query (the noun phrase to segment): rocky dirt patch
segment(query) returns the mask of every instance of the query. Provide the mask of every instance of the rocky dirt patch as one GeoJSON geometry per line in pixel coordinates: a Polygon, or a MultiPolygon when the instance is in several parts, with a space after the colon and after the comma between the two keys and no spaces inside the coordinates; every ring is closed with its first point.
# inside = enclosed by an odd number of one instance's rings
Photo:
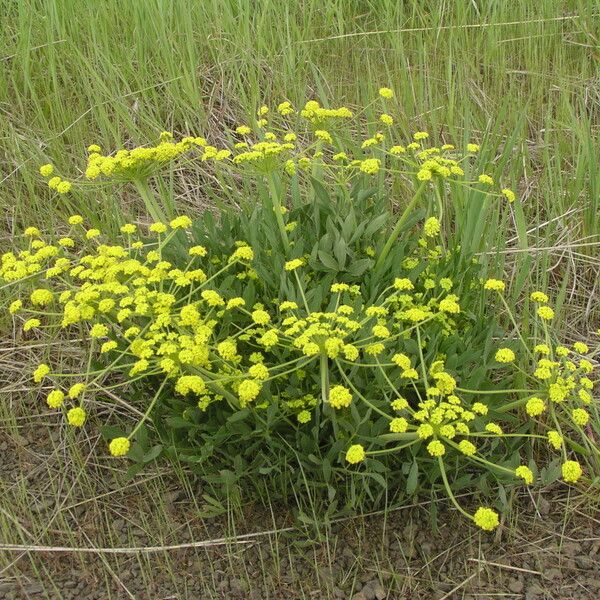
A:
{"type": "Polygon", "coordinates": [[[20,552],[0,550],[0,600],[211,599],[256,599],[287,600],[314,598],[365,600],[485,598],[566,599],[592,600],[600,597],[600,507],[593,495],[560,486],[516,498],[508,520],[491,536],[471,527],[445,503],[438,504],[437,529],[432,531],[428,503],[364,517],[349,518],[318,528],[302,526],[282,507],[232,506],[228,514],[212,519],[201,518],[203,487],[173,475],[172,469],[155,467],[128,481],[123,478],[122,464],[105,456],[103,440],[82,432],[72,433],[56,415],[45,414],[37,397],[24,400],[19,374],[13,371],[3,387],[10,397],[0,409],[0,543],[26,546],[20,552]],[[198,545],[205,541],[226,537],[227,543],[198,545]],[[117,548],[137,550],[114,553],[117,548]]]}

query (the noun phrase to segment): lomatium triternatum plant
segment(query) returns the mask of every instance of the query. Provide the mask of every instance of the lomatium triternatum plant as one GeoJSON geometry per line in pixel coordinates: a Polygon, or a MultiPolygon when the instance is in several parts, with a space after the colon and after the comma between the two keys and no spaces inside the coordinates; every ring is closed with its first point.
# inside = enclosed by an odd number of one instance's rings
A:
{"type": "Polygon", "coordinates": [[[310,100],[299,112],[285,101],[274,110],[261,106],[257,118],[223,134],[230,142],[213,147],[204,137],[185,137],[177,142],[165,131],[157,144],[104,154],[98,145],[89,146],[85,180],[70,182],[59,177],[50,163],[39,170],[58,194],[82,193],[98,184],[135,185],[153,221],[122,224],[120,240],[111,240],[77,214],[70,217],[61,236],[26,227],[18,248],[3,254],[0,275],[11,295],[9,311],[26,338],[59,336],[85,347],[86,358],[71,371],[49,359],[33,370],[32,379],[43,387],[46,403],[76,429],[86,426],[91,398],[108,402],[125,396],[141,416],[128,431],[105,426],[109,453],[145,463],[163,453],[200,469],[279,481],[284,496],[287,480],[312,481],[334,502],[375,501],[385,493],[444,490],[459,511],[487,532],[499,525],[499,512],[486,505],[471,513],[455,499],[459,489],[479,488],[485,498],[493,499],[492,486],[561,479],[572,484],[598,475],[600,418],[593,397],[593,353],[582,341],[566,347],[555,340],[552,301],[543,290],[530,294],[533,322],[525,332],[516,309],[507,302],[503,278],[475,259],[473,242],[488,209],[504,215],[519,203],[515,193],[476,167],[479,146],[430,145],[427,132],[415,132],[407,140],[394,128],[394,92],[383,87],[377,100],[357,114],[345,107],[330,109],[310,100]],[[172,166],[198,161],[215,175],[205,184],[236,198],[237,208],[197,216],[169,215],[151,184],[172,166]],[[148,435],[161,443],[148,449],[148,435]]]}

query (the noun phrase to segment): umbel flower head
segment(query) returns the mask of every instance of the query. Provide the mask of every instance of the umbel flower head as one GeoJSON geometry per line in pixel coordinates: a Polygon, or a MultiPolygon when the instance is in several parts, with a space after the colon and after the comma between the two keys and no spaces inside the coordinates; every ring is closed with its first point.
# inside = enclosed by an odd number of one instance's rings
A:
{"type": "Polygon", "coordinates": [[[496,352],[495,359],[497,362],[504,363],[512,363],[515,359],[515,353],[511,349],[507,348],[501,348],[496,352]]]}
{"type": "Polygon", "coordinates": [[[127,438],[123,437],[117,437],[110,441],[109,448],[110,452],[112,456],[118,457],[123,456],[127,454],[130,448],[130,442],[127,438]]]}
{"type": "Polygon", "coordinates": [[[346,460],[351,464],[356,464],[363,461],[366,455],[363,446],[359,444],[356,444],[349,447],[346,454],[346,460]]]}
{"type": "Polygon", "coordinates": [[[519,466],[515,471],[515,475],[520,478],[528,485],[532,483],[534,478],[532,471],[526,466],[519,466]]]}
{"type": "Polygon", "coordinates": [[[349,406],[352,400],[352,396],[349,390],[343,386],[337,385],[331,388],[329,396],[329,401],[332,406],[337,409],[345,408],[349,406]]]}
{"type": "Polygon", "coordinates": [[[582,469],[580,465],[577,461],[570,460],[563,463],[562,468],[562,472],[563,478],[566,482],[571,483],[575,483],[579,480],[583,473],[582,469]]]}
{"type": "Polygon", "coordinates": [[[498,515],[495,511],[490,508],[484,507],[478,508],[473,517],[475,524],[485,531],[493,531],[499,524],[499,520],[498,515]]]}
{"type": "Polygon", "coordinates": [[[73,426],[78,427],[82,427],[86,419],[86,413],[84,409],[80,407],[76,407],[69,410],[67,414],[68,423],[73,426]]]}

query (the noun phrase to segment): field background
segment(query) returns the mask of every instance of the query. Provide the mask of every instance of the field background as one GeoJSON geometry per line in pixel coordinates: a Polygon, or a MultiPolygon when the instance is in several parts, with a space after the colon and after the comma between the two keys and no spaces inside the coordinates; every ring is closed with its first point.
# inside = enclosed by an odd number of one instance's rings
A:
{"type": "MultiPolygon", "coordinates": [[[[600,117],[600,3],[588,0],[531,2],[503,1],[427,1],[346,0],[287,2],[234,0],[135,0],[84,2],[77,0],[4,0],[0,34],[0,206],[3,232],[9,234],[28,224],[54,225],[76,210],[108,232],[138,211],[139,203],[127,188],[117,196],[113,186],[88,192],[85,187],[62,199],[50,194],[36,168],[51,160],[64,177],[82,176],[85,146],[98,141],[105,151],[154,141],[164,128],[179,135],[196,134],[217,141],[223,129],[250,118],[261,104],[290,100],[297,105],[315,97],[333,104],[361,105],[374,98],[381,84],[395,88],[397,98],[396,123],[407,133],[423,129],[444,140],[460,143],[473,139],[483,143],[482,165],[494,161],[523,198],[524,214],[518,243],[515,231],[491,230],[487,247],[517,249],[515,276],[535,270],[543,285],[549,275],[566,290],[571,320],[589,326],[598,256],[600,221],[599,121],[600,117]]],[[[167,193],[181,210],[200,209],[209,201],[209,181],[188,165],[173,176],[167,193]]]]}
{"type": "MultiPolygon", "coordinates": [[[[0,237],[2,249],[11,247],[11,236],[28,224],[53,228],[78,211],[109,232],[127,219],[140,216],[141,205],[130,189],[78,190],[66,197],[52,196],[36,170],[40,164],[52,161],[64,176],[80,177],[86,145],[98,142],[105,150],[152,141],[164,129],[218,139],[221,131],[249,118],[260,104],[289,100],[298,105],[313,97],[348,106],[369,102],[382,84],[394,88],[398,102],[395,117],[403,131],[427,130],[451,142],[479,141],[483,147],[482,162],[495,161],[522,198],[524,214],[506,230],[490,233],[489,246],[505,254],[508,274],[515,282],[548,285],[556,292],[566,339],[589,335],[598,325],[600,218],[600,2],[587,0],[558,1],[354,0],[253,1],[237,0],[0,0],[0,237]]],[[[0,349],[0,452],[11,459],[0,465],[0,539],[5,543],[72,547],[165,545],[235,533],[240,523],[251,530],[280,528],[280,519],[268,514],[250,522],[242,506],[233,507],[228,521],[217,528],[192,514],[207,503],[196,490],[183,488],[176,476],[154,469],[139,483],[124,482],[112,463],[101,456],[93,428],[82,442],[39,409],[39,400],[28,390],[27,365],[39,359],[38,348],[23,346],[3,333],[0,349]]],[[[0,554],[0,598],[80,598],[79,582],[83,580],[91,598],[199,597],[234,597],[234,586],[249,587],[260,578],[263,597],[310,597],[315,588],[340,599],[359,590],[364,573],[374,581],[378,571],[391,569],[392,554],[358,546],[341,568],[348,586],[336,597],[330,569],[339,550],[337,534],[328,528],[308,553],[278,532],[253,545],[249,564],[243,546],[218,547],[221,559],[203,550],[125,556],[50,553],[0,554]],[[179,576],[189,567],[203,580],[193,592],[179,576]],[[150,583],[160,572],[165,590],[150,592],[150,583]],[[295,573],[293,557],[302,554],[308,566],[295,573]]],[[[211,202],[207,177],[189,164],[174,173],[165,195],[192,216],[211,202]]],[[[456,570],[448,569],[449,587],[442,587],[437,562],[403,574],[397,587],[428,598],[432,589],[448,592],[475,571],[463,556],[456,570]]],[[[398,532],[383,522],[382,549],[406,535],[404,519],[398,532]]],[[[565,543],[560,515],[578,501],[568,497],[559,510],[557,549],[565,543]]],[[[498,575],[486,566],[459,589],[498,575]]],[[[480,534],[469,534],[470,549],[482,560],[480,534]]],[[[364,537],[363,523],[349,527],[364,537]]],[[[551,524],[539,536],[555,535],[551,524]]],[[[540,526],[537,507],[530,517],[540,526]]]]}

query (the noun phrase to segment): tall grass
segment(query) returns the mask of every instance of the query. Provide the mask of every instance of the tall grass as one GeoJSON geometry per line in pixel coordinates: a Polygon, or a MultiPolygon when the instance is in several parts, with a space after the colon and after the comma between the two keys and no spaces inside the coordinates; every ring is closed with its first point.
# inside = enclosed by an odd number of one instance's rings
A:
{"type": "MultiPolygon", "coordinates": [[[[76,176],[87,144],[99,142],[105,150],[155,140],[162,129],[219,137],[219,132],[254,115],[257,105],[289,99],[297,105],[313,97],[349,104],[366,104],[382,84],[396,90],[395,120],[404,131],[427,129],[434,137],[462,144],[469,139],[483,142],[482,165],[494,161],[525,202],[503,223],[474,196],[461,218],[465,245],[499,249],[491,264],[498,270],[508,261],[515,296],[536,285],[554,285],[569,323],[590,331],[596,327],[600,231],[599,125],[600,121],[600,5],[583,0],[530,2],[482,2],[351,0],[286,2],[238,0],[103,0],[91,3],[74,0],[0,0],[4,17],[0,23],[0,205],[3,218],[0,227],[5,236],[27,224],[55,224],[72,211],[80,212],[106,232],[115,231],[119,222],[143,214],[143,205],[134,189],[78,190],[67,197],[52,196],[36,171],[39,164],[51,160],[64,176],[76,176]]],[[[194,163],[173,174],[160,191],[164,204],[195,213],[216,202],[213,180],[194,163]]]]}
{"type": "MultiPolygon", "coordinates": [[[[216,125],[231,124],[252,114],[259,103],[287,98],[297,103],[319,95],[353,104],[371,98],[380,84],[390,84],[397,92],[400,124],[409,131],[419,126],[460,142],[470,137],[486,139],[488,151],[503,160],[517,155],[511,176],[520,181],[529,223],[549,221],[572,210],[577,212],[532,234],[531,245],[549,242],[568,224],[574,239],[598,234],[598,176],[593,167],[597,162],[599,23],[596,4],[584,1],[527,3],[501,2],[476,3],[356,0],[285,2],[237,0],[129,0],[83,3],[76,0],[3,0],[0,28],[0,119],[3,182],[0,205],[6,212],[3,229],[25,222],[52,220],[69,209],[89,205],[89,197],[76,194],[70,200],[51,201],[35,173],[39,161],[50,158],[70,172],[85,145],[99,140],[106,147],[153,139],[161,129],[208,132],[216,125]]],[[[98,213],[106,200],[99,194],[96,206],[98,213]]]]}

